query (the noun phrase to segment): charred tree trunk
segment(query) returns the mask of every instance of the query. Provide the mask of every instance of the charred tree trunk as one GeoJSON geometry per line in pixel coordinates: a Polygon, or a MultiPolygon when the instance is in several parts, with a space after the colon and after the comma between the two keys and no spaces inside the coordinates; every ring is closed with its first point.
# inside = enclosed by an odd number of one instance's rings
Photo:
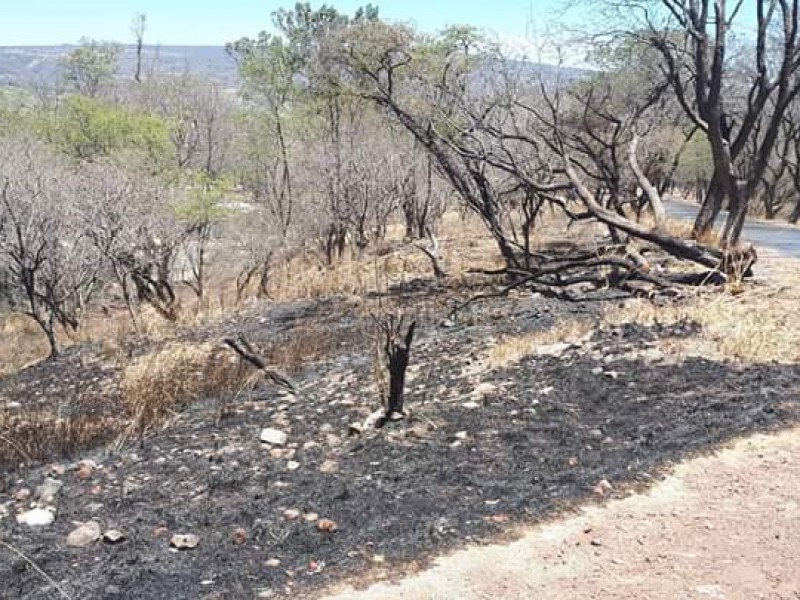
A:
{"type": "Polygon", "coordinates": [[[405,415],[404,402],[404,396],[405,378],[410,356],[410,351],[416,327],[416,321],[412,321],[403,337],[402,335],[403,323],[402,317],[397,321],[393,315],[383,319],[375,319],[384,339],[384,358],[389,377],[389,387],[385,402],[385,415],[375,426],[379,428],[389,421],[405,415]]]}

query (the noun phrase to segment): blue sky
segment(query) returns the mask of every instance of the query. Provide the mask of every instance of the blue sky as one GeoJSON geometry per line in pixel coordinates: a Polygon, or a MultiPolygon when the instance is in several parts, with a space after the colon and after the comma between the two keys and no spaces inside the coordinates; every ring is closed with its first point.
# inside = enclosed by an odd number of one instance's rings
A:
{"type": "MultiPolygon", "coordinates": [[[[293,6],[295,1],[255,0],[4,0],[0,14],[0,46],[74,43],[84,36],[125,42],[130,40],[130,22],[135,13],[146,13],[148,20],[147,42],[164,44],[217,45],[247,35],[252,36],[270,25],[270,15],[276,8],[293,6]]],[[[543,33],[563,2],[556,0],[373,0],[385,19],[413,22],[425,31],[436,31],[449,24],[469,24],[481,27],[503,38],[520,39],[543,33]]],[[[346,0],[327,0],[341,11],[349,13],[365,2],[346,0]]],[[[316,8],[322,2],[311,2],[316,8]]]]}

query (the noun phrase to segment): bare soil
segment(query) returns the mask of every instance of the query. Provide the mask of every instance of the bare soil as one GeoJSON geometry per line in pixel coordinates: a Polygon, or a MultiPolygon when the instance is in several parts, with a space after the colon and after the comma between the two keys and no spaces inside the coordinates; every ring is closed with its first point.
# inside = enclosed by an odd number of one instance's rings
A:
{"type": "MultiPolygon", "coordinates": [[[[66,472],[48,466],[6,472],[0,484],[0,505],[8,514],[0,520],[0,538],[26,555],[74,598],[229,598],[318,596],[335,584],[397,577],[425,568],[440,553],[517,536],[521,529],[598,500],[592,489],[603,478],[614,484],[612,496],[621,498],[654,485],[680,460],[710,452],[744,435],[794,426],[800,415],[800,369],[795,365],[745,364],[663,354],[664,342],[697,334],[694,323],[655,327],[630,326],[599,329],[594,336],[554,356],[530,356],[501,369],[487,370],[482,358],[489,342],[500,333],[542,330],[598,312],[597,303],[558,303],[523,295],[486,301],[453,327],[437,327],[438,319],[425,319],[418,345],[413,348],[408,401],[414,417],[367,436],[348,436],[348,426],[378,407],[369,342],[363,335],[367,321],[354,308],[335,303],[302,303],[255,311],[191,335],[204,340],[241,330],[264,349],[290,336],[293,328],[317,323],[342,336],[337,352],[295,372],[299,397],[284,397],[266,383],[236,403],[229,417],[217,424],[218,402],[212,398],[192,406],[165,429],[151,433],[142,444],[114,452],[99,448],[82,454],[99,464],[90,478],[79,479],[73,457],[60,463],[66,472]],[[63,482],[55,524],[37,529],[18,524],[14,516],[32,505],[17,492],[35,488],[49,474],[63,482]],[[82,548],[67,547],[64,540],[76,521],[92,521],[126,532],[126,540],[114,546],[101,542],[82,548]],[[335,533],[320,533],[312,522],[286,519],[286,508],[336,521],[335,533]],[[269,425],[289,434],[286,448],[271,448],[259,442],[260,429],[269,425]],[[168,544],[174,533],[195,533],[201,542],[193,550],[175,551],[168,544]]],[[[63,363],[43,364],[4,382],[3,394],[17,402],[57,403],[59,369],[70,366],[77,386],[96,377],[109,389],[109,406],[116,407],[113,372],[103,376],[91,360],[66,356],[63,363]]],[[[55,590],[24,560],[0,549],[0,597],[27,599],[54,598],[55,590]]],[[[590,557],[617,549],[611,520],[600,532],[603,546],[580,546],[591,574],[590,557]]],[[[486,597],[525,597],[528,583],[508,581],[486,597]]]]}
{"type": "Polygon", "coordinates": [[[582,509],[577,515],[523,531],[519,540],[509,544],[469,548],[439,559],[430,570],[396,584],[378,584],[360,593],[350,586],[328,600],[450,599],[455,600],[543,598],[705,600],[795,599],[800,597],[800,568],[796,560],[800,543],[798,489],[800,482],[800,429],[795,429],[778,434],[752,436],[712,456],[692,459],[676,467],[673,473],[646,493],[582,509]]]}

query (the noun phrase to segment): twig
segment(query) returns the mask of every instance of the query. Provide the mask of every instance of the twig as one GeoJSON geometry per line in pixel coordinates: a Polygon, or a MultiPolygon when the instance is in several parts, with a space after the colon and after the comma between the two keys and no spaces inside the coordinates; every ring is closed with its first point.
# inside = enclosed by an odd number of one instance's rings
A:
{"type": "Polygon", "coordinates": [[[230,338],[223,339],[223,343],[231,349],[243,359],[264,373],[266,377],[281,387],[297,395],[296,386],[286,377],[278,372],[268,368],[265,362],[261,357],[257,355],[252,347],[240,333],[237,340],[230,338]]]}
{"type": "Polygon", "coordinates": [[[71,596],[51,577],[30,558],[22,552],[10,544],[0,539],[0,546],[6,549],[23,560],[38,573],[60,593],[62,597],[68,600],[72,600],[71,596]]]}

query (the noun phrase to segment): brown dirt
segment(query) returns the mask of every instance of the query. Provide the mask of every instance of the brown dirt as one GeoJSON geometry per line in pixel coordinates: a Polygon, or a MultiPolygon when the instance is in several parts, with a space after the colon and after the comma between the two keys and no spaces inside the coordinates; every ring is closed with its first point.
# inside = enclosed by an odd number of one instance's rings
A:
{"type": "Polygon", "coordinates": [[[672,475],[646,493],[586,508],[576,516],[526,531],[522,538],[512,544],[470,548],[438,560],[433,568],[395,585],[382,583],[358,593],[349,587],[329,600],[450,599],[528,598],[637,599],[800,599],[800,568],[796,559],[800,544],[798,488],[800,483],[800,428],[774,435],[756,435],[712,456],[693,459],[678,466],[672,475]]]}

